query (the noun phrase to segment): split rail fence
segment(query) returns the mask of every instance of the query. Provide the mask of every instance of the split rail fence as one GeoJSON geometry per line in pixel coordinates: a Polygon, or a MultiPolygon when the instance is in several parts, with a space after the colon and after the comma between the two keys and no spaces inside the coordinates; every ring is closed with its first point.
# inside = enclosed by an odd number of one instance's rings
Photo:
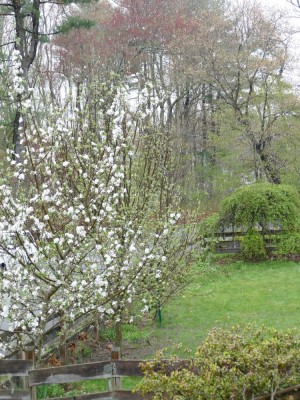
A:
{"type": "MultiPolygon", "coordinates": [[[[220,232],[216,232],[215,237],[217,239],[216,250],[216,254],[235,253],[240,253],[241,249],[241,237],[245,236],[245,232],[239,231],[232,231],[228,231],[220,232]]],[[[266,248],[271,252],[276,250],[279,238],[279,234],[283,231],[273,229],[275,230],[269,230],[266,234],[267,238],[265,238],[266,248]]]]}
{"type": "Polygon", "coordinates": [[[23,388],[21,389],[10,388],[6,389],[0,389],[0,400],[37,400],[37,387],[43,385],[60,384],[64,384],[97,379],[109,379],[109,384],[110,390],[106,392],[92,393],[60,398],[60,400],[94,400],[98,399],[107,400],[138,400],[150,398],[149,396],[142,396],[138,393],[133,393],[129,390],[122,390],[122,377],[135,376],[143,376],[140,366],[141,361],[137,360],[121,360],[118,348],[114,348],[111,353],[111,359],[106,361],[46,368],[35,369],[32,360],[0,360],[0,376],[19,378],[19,387],[21,381],[23,388]]]}
{"type": "MultiPolygon", "coordinates": [[[[23,385],[23,389],[0,389],[0,400],[36,400],[37,387],[41,385],[60,384],[79,382],[84,380],[99,379],[110,379],[110,391],[97,393],[81,394],[69,397],[64,397],[54,400],[95,400],[99,399],[106,400],[133,400],[152,399],[151,394],[144,396],[138,393],[133,393],[128,390],[122,390],[122,377],[129,376],[143,376],[140,366],[143,360],[120,360],[118,350],[113,350],[111,360],[98,362],[39,369],[34,369],[32,360],[0,360],[0,377],[11,378],[11,377],[18,378],[23,385]]],[[[269,400],[273,399],[282,400],[300,400],[300,384],[277,392],[275,396],[270,394],[263,395],[252,400],[269,400]]],[[[178,361],[178,365],[170,364],[170,371],[180,367],[187,366],[187,361],[178,361]]]]}

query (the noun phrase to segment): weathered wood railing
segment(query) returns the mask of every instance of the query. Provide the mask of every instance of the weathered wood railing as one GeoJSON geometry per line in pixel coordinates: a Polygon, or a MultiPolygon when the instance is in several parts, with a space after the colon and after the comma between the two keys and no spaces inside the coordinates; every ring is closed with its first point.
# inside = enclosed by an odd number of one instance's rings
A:
{"type": "MultiPolygon", "coordinates": [[[[28,377],[29,371],[33,368],[33,364],[32,360],[0,360],[0,376],[9,378],[12,377],[26,377],[28,382],[28,377]]],[[[20,389],[10,388],[0,389],[0,400],[13,399],[11,400],[18,399],[30,399],[30,393],[29,388],[27,384],[23,382],[24,389],[20,389]]]]}
{"type": "MultiPolygon", "coordinates": [[[[241,231],[227,231],[223,232],[218,232],[214,235],[217,240],[216,249],[216,253],[220,254],[231,253],[240,253],[241,249],[240,244],[241,246],[241,237],[245,236],[245,232],[241,231]]],[[[272,251],[276,250],[278,241],[278,235],[283,231],[272,229],[274,230],[269,230],[266,233],[267,238],[265,240],[267,249],[272,252],[272,251]]]]}
{"type": "Polygon", "coordinates": [[[101,399],[106,400],[137,400],[149,398],[149,396],[142,396],[138,393],[133,393],[129,390],[122,390],[122,377],[135,376],[143,376],[140,366],[141,361],[137,360],[119,360],[119,350],[115,348],[111,354],[111,360],[96,362],[39,369],[33,368],[33,362],[30,360],[0,360],[0,376],[8,377],[27,377],[26,382],[22,379],[23,389],[10,388],[0,389],[0,400],[15,400],[19,399],[26,400],[36,400],[36,388],[41,385],[45,385],[71,383],[89,380],[100,379],[109,379],[109,384],[110,390],[106,392],[93,393],[87,394],[80,394],[70,397],[60,398],[60,400],[68,399],[85,400],[101,399]]]}
{"type": "MultiPolygon", "coordinates": [[[[34,369],[32,360],[0,360],[0,377],[17,377],[21,379],[25,387],[22,389],[16,389],[12,388],[0,389],[0,400],[36,400],[36,389],[39,385],[58,384],[77,382],[94,379],[110,379],[111,384],[110,391],[104,392],[85,394],[79,394],[71,397],[59,398],[59,400],[94,400],[98,399],[107,400],[134,400],[151,399],[151,395],[146,396],[126,390],[122,390],[121,378],[127,376],[142,376],[142,372],[140,366],[141,360],[133,360],[127,361],[113,358],[119,358],[112,351],[112,359],[107,361],[48,368],[34,369]],[[25,376],[27,382],[23,381],[25,376]]],[[[300,400],[300,384],[283,390],[277,391],[275,396],[268,394],[258,397],[252,400],[269,400],[273,399],[281,400],[285,399],[294,400],[300,400]]],[[[170,371],[176,369],[176,365],[170,363],[170,371]]],[[[178,366],[186,365],[186,361],[179,361],[178,366]]]]}
{"type": "Polygon", "coordinates": [[[276,394],[272,396],[271,394],[267,394],[256,398],[253,400],[273,400],[271,399],[278,400],[299,400],[300,398],[300,385],[296,385],[292,387],[291,387],[281,390],[276,391],[276,394]]]}
{"type": "Polygon", "coordinates": [[[29,386],[31,390],[31,399],[34,400],[34,388],[39,385],[52,384],[58,384],[74,382],[79,382],[84,380],[101,379],[110,379],[110,391],[106,392],[87,394],[75,396],[76,398],[81,400],[102,399],[110,400],[111,399],[125,400],[134,399],[142,399],[141,395],[127,390],[122,390],[122,386],[121,378],[127,376],[142,376],[142,372],[139,366],[141,361],[130,361],[114,359],[113,358],[109,361],[104,361],[85,364],[79,364],[75,365],[41,369],[37,369],[29,371],[29,386]]]}

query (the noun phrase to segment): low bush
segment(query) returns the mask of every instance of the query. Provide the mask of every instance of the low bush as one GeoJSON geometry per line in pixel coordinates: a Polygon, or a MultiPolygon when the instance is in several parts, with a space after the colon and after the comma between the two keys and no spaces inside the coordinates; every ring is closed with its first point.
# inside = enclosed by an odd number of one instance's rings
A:
{"type": "Polygon", "coordinates": [[[300,367],[300,335],[297,331],[280,332],[274,329],[252,325],[247,325],[243,327],[237,326],[230,330],[215,329],[210,332],[207,338],[199,348],[188,366],[177,369],[178,360],[174,359],[172,364],[164,362],[161,354],[156,360],[144,363],[143,368],[145,376],[138,388],[143,394],[152,392],[155,400],[171,399],[184,400],[245,400],[268,393],[272,393],[272,398],[279,389],[299,383],[300,367]]]}
{"type": "Polygon", "coordinates": [[[216,232],[218,228],[219,220],[219,215],[218,213],[214,213],[209,216],[201,221],[199,225],[200,233],[201,239],[202,237],[201,246],[203,250],[203,259],[208,253],[213,252],[216,250],[216,246],[218,242],[218,240],[216,237],[216,232]]]}
{"type": "Polygon", "coordinates": [[[65,393],[65,389],[64,389],[63,385],[57,384],[53,384],[51,385],[44,385],[37,387],[37,398],[39,399],[50,398],[54,398],[63,397],[65,393]]]}
{"type": "Polygon", "coordinates": [[[252,228],[247,231],[245,236],[241,240],[241,252],[242,256],[245,260],[254,261],[259,261],[265,259],[267,255],[266,246],[262,234],[257,231],[253,228],[252,228]]]}
{"type": "Polygon", "coordinates": [[[281,255],[299,255],[300,253],[300,232],[290,232],[290,233],[283,235],[280,236],[277,248],[277,253],[281,255]]]}

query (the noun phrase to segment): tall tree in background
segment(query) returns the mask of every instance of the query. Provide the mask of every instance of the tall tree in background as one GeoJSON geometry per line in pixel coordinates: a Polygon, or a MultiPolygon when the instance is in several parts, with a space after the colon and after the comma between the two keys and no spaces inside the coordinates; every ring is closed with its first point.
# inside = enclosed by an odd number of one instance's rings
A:
{"type": "MultiPolygon", "coordinates": [[[[266,15],[256,3],[243,2],[231,7],[221,1],[165,1],[123,0],[114,8],[106,2],[69,9],[69,22],[63,23],[62,29],[66,34],[57,36],[48,44],[43,44],[43,52],[28,51],[35,48],[37,33],[33,34],[33,23],[38,21],[23,10],[23,42],[18,39],[18,50],[23,58],[20,78],[23,73],[23,67],[32,71],[28,78],[39,93],[39,103],[36,108],[37,113],[54,103],[66,107],[65,117],[71,116],[74,109],[83,109],[85,102],[89,102],[91,121],[97,119],[97,106],[100,80],[105,81],[112,78],[112,73],[116,73],[116,80],[125,81],[129,84],[133,98],[136,88],[150,90],[155,100],[152,117],[159,126],[177,139],[177,148],[182,167],[178,177],[186,203],[197,187],[196,196],[213,197],[221,186],[218,176],[228,172],[234,177],[230,184],[237,185],[244,180],[265,179],[276,183],[282,180],[286,164],[276,149],[286,136],[284,123],[289,124],[288,115],[293,118],[297,105],[284,84],[282,74],[288,60],[288,39],[280,14],[266,15]],[[240,157],[239,162],[242,167],[238,175],[224,164],[224,157],[219,158],[220,143],[231,140],[233,132],[237,134],[234,144],[240,157]],[[79,29],[90,20],[96,25],[90,30],[79,29]],[[218,124],[228,113],[232,114],[227,124],[218,124]],[[30,54],[35,54],[35,62],[31,61],[30,54]],[[228,125],[233,120],[234,130],[228,125]],[[83,91],[85,100],[79,100],[83,91]],[[76,28],[67,34],[71,26],[76,28]],[[279,133],[279,125],[285,132],[279,133]]],[[[63,5],[41,4],[31,6],[40,8],[38,37],[43,38],[45,33],[54,32],[56,28],[44,24],[46,8],[56,7],[60,19],[63,5]]],[[[26,121],[19,123],[20,110],[16,112],[12,106],[16,150],[18,133],[26,121]]],[[[21,93],[12,101],[18,105],[20,98],[31,94],[21,93]]],[[[11,24],[13,40],[15,41],[14,24],[11,24]]],[[[108,109],[110,105],[101,105],[108,109]]],[[[9,37],[4,35],[3,41],[9,37]]]]}
{"type": "MultiPolygon", "coordinates": [[[[14,68],[14,58],[10,58],[13,51],[20,55],[20,67],[18,64],[18,79],[24,83],[22,86],[24,92],[19,91],[14,99],[9,99],[12,105],[14,115],[11,120],[12,130],[12,140],[14,149],[14,153],[17,157],[21,157],[22,146],[20,142],[20,137],[19,133],[24,127],[24,123],[21,110],[22,99],[31,97],[31,88],[30,70],[36,58],[39,44],[44,39],[61,30],[66,31],[75,26],[89,27],[90,23],[86,19],[74,18],[68,19],[64,11],[69,2],[65,1],[54,3],[52,1],[30,0],[23,1],[15,0],[7,0],[1,3],[2,32],[1,42],[2,62],[2,67],[8,64],[8,68],[14,68]]],[[[0,100],[5,104],[5,99],[0,100]]]]}
{"type": "MultiPolygon", "coordinates": [[[[194,176],[198,161],[195,155],[200,147],[197,141],[197,131],[205,126],[206,136],[209,129],[209,106],[210,88],[205,87],[202,80],[189,76],[181,65],[183,54],[178,49],[177,43],[182,44],[192,42],[200,28],[199,19],[201,15],[208,19],[216,13],[222,15],[223,11],[219,1],[197,2],[197,7],[193,2],[171,1],[150,2],[142,0],[120,2],[122,7],[109,12],[104,20],[97,17],[95,21],[101,22],[92,32],[73,31],[73,38],[68,35],[57,39],[60,48],[67,51],[61,50],[61,57],[62,65],[72,65],[74,70],[74,50],[81,59],[77,71],[81,70],[83,79],[88,79],[90,69],[86,60],[90,59],[90,54],[96,55],[93,59],[94,65],[99,58],[98,67],[102,65],[102,70],[110,66],[114,71],[122,70],[122,74],[134,91],[137,86],[143,88],[150,82],[153,97],[157,100],[153,117],[162,128],[171,131],[177,142],[177,148],[181,163],[181,178],[178,177],[180,184],[189,181],[186,176],[194,176]],[[96,43],[94,38],[99,36],[101,31],[101,40],[96,43]],[[111,62],[107,64],[101,62],[108,59],[107,53],[111,62]]],[[[186,193],[186,186],[181,192],[187,200],[191,192],[186,193]]],[[[194,190],[195,186],[192,181],[189,186],[194,190]]]]}
{"type": "MultiPolygon", "coordinates": [[[[279,152],[274,151],[278,137],[285,137],[285,128],[280,132],[279,126],[290,114],[291,118],[298,107],[295,95],[293,98],[283,80],[282,74],[288,62],[288,50],[289,35],[283,24],[281,14],[276,13],[267,17],[256,3],[243,2],[237,6],[230,7],[225,17],[216,14],[210,18],[202,18],[198,34],[198,39],[187,45],[184,40],[180,49],[184,56],[184,62],[180,64],[192,78],[201,80],[210,90],[214,105],[214,110],[222,114],[222,109],[231,109],[240,131],[240,139],[249,145],[248,153],[254,156],[252,166],[253,179],[265,179],[274,183],[281,183],[281,164],[279,152]]],[[[225,130],[220,138],[219,143],[226,142],[225,130]]],[[[219,135],[219,130],[214,130],[213,135],[219,135]]]]}

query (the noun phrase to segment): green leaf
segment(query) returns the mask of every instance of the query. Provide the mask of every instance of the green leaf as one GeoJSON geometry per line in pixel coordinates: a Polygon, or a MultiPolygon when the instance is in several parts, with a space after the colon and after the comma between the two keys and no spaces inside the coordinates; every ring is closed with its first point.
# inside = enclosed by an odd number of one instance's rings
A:
{"type": "Polygon", "coordinates": [[[58,27],[58,31],[62,33],[67,33],[72,29],[74,28],[79,29],[83,28],[85,29],[89,29],[95,26],[95,22],[90,20],[78,17],[70,17],[65,21],[58,27]]]}
{"type": "Polygon", "coordinates": [[[39,42],[42,43],[49,43],[50,41],[50,39],[48,35],[39,35],[39,42]]]}

